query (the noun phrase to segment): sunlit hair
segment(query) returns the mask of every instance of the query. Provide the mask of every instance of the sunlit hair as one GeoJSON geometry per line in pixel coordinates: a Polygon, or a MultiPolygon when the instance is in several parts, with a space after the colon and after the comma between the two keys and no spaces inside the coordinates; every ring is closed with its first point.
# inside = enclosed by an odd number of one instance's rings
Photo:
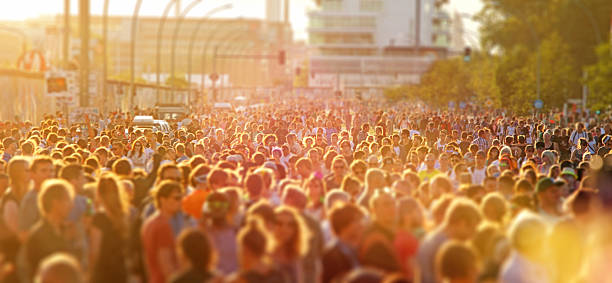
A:
{"type": "Polygon", "coordinates": [[[117,231],[125,236],[127,230],[126,216],[128,213],[129,205],[125,193],[117,176],[111,173],[105,173],[99,179],[96,192],[96,198],[102,206],[110,219],[113,225],[117,231]]]}
{"type": "Polygon", "coordinates": [[[278,221],[279,216],[284,215],[289,215],[291,223],[289,223],[294,230],[292,235],[286,243],[279,243],[278,249],[290,258],[300,258],[305,255],[309,248],[309,242],[311,234],[309,229],[304,222],[302,217],[294,208],[284,205],[282,205],[275,209],[276,221],[276,225],[282,225],[278,221]]]}
{"type": "Polygon", "coordinates": [[[274,237],[266,229],[260,217],[255,215],[250,215],[247,219],[246,223],[237,235],[238,249],[241,256],[247,250],[254,258],[261,258],[265,261],[269,260],[269,256],[275,248],[276,244],[274,237]]]}
{"type": "Polygon", "coordinates": [[[130,153],[129,151],[129,156],[130,158],[134,157],[135,153],[138,153],[138,157],[141,157],[144,152],[144,148],[146,143],[146,141],[145,137],[141,137],[132,142],[130,153]],[[139,152],[135,152],[135,146],[136,144],[140,144],[141,145],[139,150],[137,151],[139,152]]]}

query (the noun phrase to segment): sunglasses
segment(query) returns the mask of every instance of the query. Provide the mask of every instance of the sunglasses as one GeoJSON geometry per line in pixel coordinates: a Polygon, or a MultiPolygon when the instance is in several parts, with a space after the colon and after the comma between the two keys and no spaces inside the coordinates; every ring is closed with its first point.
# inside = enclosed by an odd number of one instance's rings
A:
{"type": "Polygon", "coordinates": [[[176,196],[173,196],[170,198],[176,201],[181,201],[183,197],[184,196],[178,195],[174,195],[176,196]]]}
{"type": "Polygon", "coordinates": [[[228,202],[220,201],[211,201],[207,202],[208,207],[212,209],[218,210],[225,209],[229,208],[229,204],[228,202]]]}

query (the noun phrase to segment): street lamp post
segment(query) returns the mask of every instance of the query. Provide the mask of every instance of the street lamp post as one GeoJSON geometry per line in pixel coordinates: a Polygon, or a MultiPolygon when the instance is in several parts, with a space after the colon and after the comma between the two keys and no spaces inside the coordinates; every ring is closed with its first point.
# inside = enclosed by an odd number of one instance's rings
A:
{"type": "MultiPolygon", "coordinates": [[[[109,0],[104,0],[103,15],[103,66],[102,75],[103,79],[102,88],[102,96],[104,99],[104,101],[107,101],[107,87],[108,65],[108,56],[107,52],[108,36],[108,18],[109,0]]],[[[105,108],[106,104],[105,102],[102,108],[105,108]]]]}
{"type": "Polygon", "coordinates": [[[195,39],[198,33],[202,23],[208,20],[213,14],[233,7],[234,6],[230,3],[223,5],[213,9],[206,13],[202,18],[197,24],[196,27],[192,33],[189,46],[188,61],[188,77],[187,75],[188,82],[188,97],[191,98],[191,93],[192,91],[191,86],[192,64],[192,55],[195,39]]]}
{"type": "Polygon", "coordinates": [[[135,40],[137,29],[137,23],[139,11],[143,0],[137,0],[132,17],[131,28],[130,52],[130,96],[131,94],[130,101],[130,106],[133,107],[134,105],[134,101],[136,93],[135,84],[135,40]]]}
{"type": "Polygon", "coordinates": [[[160,100],[160,78],[161,44],[161,39],[165,23],[170,10],[177,0],[170,0],[166,6],[159,24],[157,33],[156,52],[156,99],[158,104],[160,100]]]}
{"type": "MultiPolygon", "coordinates": [[[[203,1],[201,0],[195,0],[183,10],[176,23],[172,41],[171,54],[171,67],[170,78],[174,78],[175,72],[175,59],[176,43],[180,26],[182,22],[188,13],[197,5],[203,1]]],[[[175,88],[175,84],[171,84],[171,95],[173,99],[175,88]]]]}
{"type": "MultiPolygon", "coordinates": [[[[233,87],[235,82],[237,86],[238,78],[238,71],[236,71],[236,67],[242,60],[237,59],[233,61],[228,63],[227,65],[229,65],[227,74],[235,74],[235,76],[229,76],[232,80],[232,87],[233,87]]],[[[252,43],[249,43],[249,44],[235,48],[228,52],[229,54],[233,54],[238,55],[242,54],[244,50],[245,50],[252,46],[252,43]]]]}
{"type": "MultiPolygon", "coordinates": [[[[213,65],[211,66],[213,67],[212,72],[216,74],[217,72],[217,66],[216,61],[217,59],[218,49],[220,46],[224,47],[228,44],[243,35],[239,33],[228,32],[228,34],[233,36],[224,39],[220,44],[216,44],[214,47],[214,51],[212,60],[213,65]]],[[[216,94],[217,93],[216,84],[216,80],[212,80],[212,87],[215,98],[218,98],[216,94]]],[[[221,80],[221,85],[223,84],[223,80],[222,82],[221,80]]],[[[218,77],[222,80],[222,77],[218,77]]]]}
{"type": "MultiPolygon", "coordinates": [[[[206,75],[205,77],[206,71],[206,67],[207,63],[206,58],[208,51],[209,44],[212,39],[215,34],[216,36],[216,31],[215,31],[209,35],[202,50],[202,54],[201,59],[202,57],[201,68],[202,80],[201,85],[202,89],[202,93],[204,93],[205,87],[206,75]]],[[[221,38],[221,42],[222,41],[226,40],[226,36],[231,35],[236,32],[238,32],[242,31],[241,29],[237,28],[232,30],[231,30],[226,33],[225,32],[221,38]]],[[[215,83],[213,80],[213,88],[215,83]]],[[[214,55],[213,57],[213,62],[214,60],[214,55]]]]}

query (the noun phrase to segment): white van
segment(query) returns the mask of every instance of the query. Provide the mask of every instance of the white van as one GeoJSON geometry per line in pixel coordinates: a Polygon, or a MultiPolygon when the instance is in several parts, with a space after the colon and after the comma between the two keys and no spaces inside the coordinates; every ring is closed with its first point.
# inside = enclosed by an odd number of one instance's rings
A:
{"type": "Polygon", "coordinates": [[[155,129],[156,128],[163,133],[168,134],[171,132],[171,129],[168,123],[164,120],[154,120],[155,129]]]}
{"type": "Polygon", "coordinates": [[[135,116],[132,123],[134,127],[141,128],[153,128],[155,125],[154,120],[152,116],[135,116]]]}

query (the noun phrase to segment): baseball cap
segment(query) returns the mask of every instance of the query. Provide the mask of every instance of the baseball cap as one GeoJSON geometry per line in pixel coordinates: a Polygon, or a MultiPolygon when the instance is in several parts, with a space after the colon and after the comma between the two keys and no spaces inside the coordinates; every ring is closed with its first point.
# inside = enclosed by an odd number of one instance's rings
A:
{"type": "Polygon", "coordinates": [[[536,193],[540,193],[544,192],[550,188],[554,186],[560,186],[566,183],[565,182],[560,180],[555,181],[551,178],[546,177],[538,181],[535,188],[536,189],[536,193]]]}
{"type": "Polygon", "coordinates": [[[569,167],[565,167],[561,173],[560,174],[561,176],[566,175],[570,175],[574,177],[576,179],[578,178],[577,174],[576,174],[574,169],[569,167]]]}

